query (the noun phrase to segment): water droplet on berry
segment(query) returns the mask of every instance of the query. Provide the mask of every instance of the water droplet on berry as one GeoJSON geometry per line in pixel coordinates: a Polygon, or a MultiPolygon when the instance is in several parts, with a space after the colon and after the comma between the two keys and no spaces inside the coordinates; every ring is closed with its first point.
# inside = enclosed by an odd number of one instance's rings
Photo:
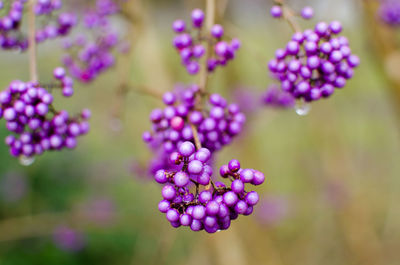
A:
{"type": "Polygon", "coordinates": [[[35,160],[35,158],[33,157],[20,156],[19,159],[19,163],[24,166],[29,166],[33,164],[35,160]]]}
{"type": "Polygon", "coordinates": [[[296,104],[295,109],[296,113],[300,116],[305,116],[309,113],[311,109],[311,105],[308,103],[302,102],[300,102],[296,104]]]}

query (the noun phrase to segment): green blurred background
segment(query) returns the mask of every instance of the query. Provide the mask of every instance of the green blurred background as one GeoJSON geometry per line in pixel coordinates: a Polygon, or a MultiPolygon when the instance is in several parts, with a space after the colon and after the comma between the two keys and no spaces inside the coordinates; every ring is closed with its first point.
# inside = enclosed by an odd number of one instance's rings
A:
{"type": "MultiPolygon", "coordinates": [[[[353,50],[363,61],[354,77],[343,90],[337,91],[331,99],[313,103],[311,112],[302,118],[292,110],[281,111],[263,107],[249,112],[247,127],[243,135],[217,155],[217,166],[236,157],[244,166],[258,169],[266,174],[267,182],[257,189],[263,198],[252,216],[238,218],[229,230],[210,235],[203,232],[195,233],[185,228],[173,229],[157,209],[157,204],[161,197],[159,185],[139,172],[152,155],[141,139],[142,132],[150,127],[147,117],[154,107],[161,106],[161,102],[146,95],[132,91],[121,96],[117,91],[122,82],[146,86],[161,92],[172,90],[175,83],[197,81],[186,73],[171,45],[172,33],[169,27],[175,18],[188,19],[191,8],[204,6],[204,0],[166,1],[130,1],[125,10],[133,10],[138,20],[132,25],[115,21],[133,42],[131,56],[119,56],[117,66],[89,85],[78,84],[73,98],[67,101],[55,92],[57,106],[75,112],[85,107],[92,109],[91,133],[80,139],[76,150],[50,153],[39,157],[30,167],[25,167],[9,155],[6,145],[0,144],[0,265],[89,264],[113,265],[140,264],[200,264],[343,265],[347,264],[400,265],[400,149],[399,118],[395,110],[399,102],[393,101],[392,85],[383,66],[384,60],[373,45],[370,24],[379,24],[374,16],[366,16],[361,1],[292,1],[293,6],[298,9],[305,5],[314,5],[317,20],[341,19],[353,50]]],[[[238,37],[244,44],[236,60],[210,78],[209,90],[220,93],[233,101],[241,94],[251,98],[262,93],[271,82],[266,65],[276,49],[282,47],[292,34],[285,22],[273,20],[267,16],[273,1],[217,0],[219,11],[224,10],[224,18],[218,16],[217,21],[225,26],[229,35],[238,37]]],[[[28,55],[1,51],[0,56],[0,85],[4,88],[14,79],[28,80],[28,55]]],[[[39,68],[41,80],[51,80],[52,69],[60,64],[60,42],[43,43],[39,49],[39,68]]],[[[0,138],[4,139],[7,133],[3,119],[0,123],[0,138]]],[[[312,26],[312,22],[304,22],[303,27],[312,26]]]]}

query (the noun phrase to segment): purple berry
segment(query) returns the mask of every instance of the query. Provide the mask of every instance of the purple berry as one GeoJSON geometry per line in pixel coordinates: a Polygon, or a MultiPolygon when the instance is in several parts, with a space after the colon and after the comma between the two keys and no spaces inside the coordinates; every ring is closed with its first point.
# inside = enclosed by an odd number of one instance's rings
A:
{"type": "Polygon", "coordinates": [[[312,7],[306,6],[308,7],[304,7],[301,12],[301,16],[305,19],[311,19],[313,17],[314,13],[314,11],[312,7]]]}
{"type": "Polygon", "coordinates": [[[174,182],[177,187],[184,187],[188,185],[189,181],[189,177],[185,172],[179,171],[174,176],[174,182]]]}
{"type": "Polygon", "coordinates": [[[273,6],[272,7],[270,11],[271,16],[275,18],[279,18],[282,17],[283,13],[281,6],[275,5],[273,6]]]}

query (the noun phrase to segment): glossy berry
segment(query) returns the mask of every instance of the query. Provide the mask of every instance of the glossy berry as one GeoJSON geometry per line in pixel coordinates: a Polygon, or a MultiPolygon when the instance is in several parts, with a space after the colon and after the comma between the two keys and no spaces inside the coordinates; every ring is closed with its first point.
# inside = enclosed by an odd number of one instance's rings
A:
{"type": "Polygon", "coordinates": [[[275,5],[271,8],[270,12],[271,16],[275,18],[279,18],[282,17],[283,14],[282,7],[277,5],[275,5]]]}
{"type": "Polygon", "coordinates": [[[301,12],[301,16],[305,19],[311,19],[314,15],[314,11],[312,7],[306,6],[308,7],[304,7],[301,12]]]}

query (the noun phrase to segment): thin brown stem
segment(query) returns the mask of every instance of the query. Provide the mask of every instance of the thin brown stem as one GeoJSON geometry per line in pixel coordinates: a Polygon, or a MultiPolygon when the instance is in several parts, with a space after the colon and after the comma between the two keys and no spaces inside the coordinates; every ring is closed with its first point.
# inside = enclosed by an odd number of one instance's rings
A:
{"type": "MultiPolygon", "coordinates": [[[[215,22],[216,8],[216,0],[206,0],[206,28],[205,26],[206,33],[205,38],[207,42],[206,49],[206,55],[201,68],[200,77],[200,96],[202,97],[208,93],[206,93],[208,81],[208,59],[210,58],[212,50],[212,44],[211,39],[209,35],[211,31],[211,29],[215,22]]],[[[193,134],[195,144],[198,151],[202,147],[199,138],[197,128],[192,124],[190,124],[193,134]]],[[[201,99],[198,104],[201,103],[201,99]]]]}
{"type": "Polygon", "coordinates": [[[38,80],[37,63],[36,38],[36,18],[34,9],[36,0],[32,0],[30,1],[29,12],[29,35],[28,39],[29,47],[29,53],[30,61],[29,59],[30,73],[30,78],[32,82],[37,82],[38,80]]]}
{"type": "Polygon", "coordinates": [[[196,181],[192,179],[190,179],[191,182],[197,186],[201,185],[196,181]]]}
{"type": "Polygon", "coordinates": [[[192,131],[195,144],[197,150],[201,149],[202,147],[198,134],[198,132],[196,126],[190,123],[191,129],[192,131]]]}
{"type": "MultiPolygon", "coordinates": [[[[198,132],[196,126],[192,124],[190,124],[192,131],[195,144],[197,150],[201,149],[202,147],[201,143],[199,139],[198,132]]],[[[210,185],[209,183],[206,187],[206,189],[209,189],[211,186],[215,189],[213,190],[217,190],[217,189],[213,181],[210,178],[210,185]]],[[[196,186],[196,195],[198,191],[198,183],[196,186]]]]}
{"type": "Polygon", "coordinates": [[[212,180],[210,180],[210,183],[207,187],[206,189],[209,189],[209,186],[211,185],[213,188],[215,192],[217,189],[217,188],[212,180]]]}
{"type": "Polygon", "coordinates": [[[195,199],[197,200],[199,193],[199,188],[200,184],[196,181],[195,181],[192,179],[190,179],[191,182],[195,184],[195,191],[196,189],[195,199]]]}
{"type": "Polygon", "coordinates": [[[299,24],[295,21],[294,16],[295,18],[295,12],[288,6],[284,0],[274,0],[274,2],[282,7],[283,15],[283,19],[287,22],[294,32],[302,32],[302,30],[299,24]]]}
{"type": "Polygon", "coordinates": [[[143,85],[133,85],[131,86],[123,84],[124,85],[121,85],[123,92],[123,93],[132,92],[133,92],[145,95],[161,100],[163,95],[161,92],[155,90],[143,85]]]}
{"type": "Polygon", "coordinates": [[[201,68],[200,77],[200,92],[205,93],[207,89],[208,79],[208,59],[210,58],[212,50],[212,42],[208,40],[210,39],[208,37],[210,33],[211,29],[215,22],[216,4],[216,0],[206,0],[206,28],[205,26],[207,43],[206,48],[206,55],[201,68]]]}
{"type": "MultiPolygon", "coordinates": [[[[208,60],[211,56],[212,50],[212,41],[210,41],[210,34],[212,26],[215,24],[216,8],[216,0],[206,0],[206,35],[205,39],[207,40],[206,50],[206,54],[201,68],[199,85],[200,87],[200,95],[202,99],[207,94],[208,77],[208,60]]],[[[193,134],[193,136],[197,150],[198,150],[202,147],[199,139],[197,127],[190,123],[193,134]]],[[[212,185],[215,190],[215,185],[211,179],[210,184],[206,186],[206,190],[212,185]]],[[[200,104],[202,101],[200,99],[200,104]]]]}

